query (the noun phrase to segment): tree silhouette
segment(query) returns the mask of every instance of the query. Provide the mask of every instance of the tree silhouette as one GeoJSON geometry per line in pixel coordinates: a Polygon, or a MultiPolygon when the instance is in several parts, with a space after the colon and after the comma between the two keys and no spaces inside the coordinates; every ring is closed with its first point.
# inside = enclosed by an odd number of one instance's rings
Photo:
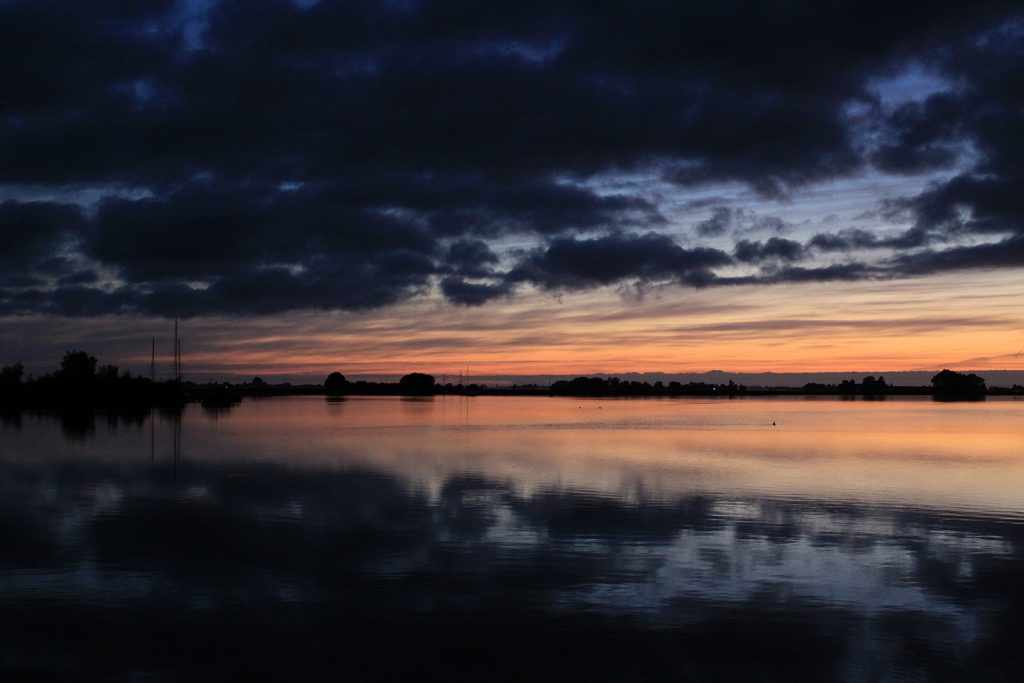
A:
{"type": "Polygon", "coordinates": [[[120,376],[120,372],[118,366],[107,364],[98,368],[96,375],[100,381],[109,383],[112,382],[116,382],[120,376]]]}
{"type": "Polygon", "coordinates": [[[337,395],[345,392],[349,384],[345,377],[339,372],[331,372],[324,382],[324,388],[328,394],[337,395]]]}
{"type": "Polygon", "coordinates": [[[865,377],[862,383],[863,393],[866,395],[880,395],[888,393],[889,388],[883,376],[879,376],[877,379],[873,376],[869,376],[865,377]]]}
{"type": "Polygon", "coordinates": [[[415,372],[406,375],[401,378],[399,382],[399,387],[402,393],[408,395],[426,395],[433,394],[435,389],[435,378],[431,375],[415,372]]]}
{"type": "Polygon", "coordinates": [[[61,369],[55,374],[59,379],[70,384],[83,384],[91,382],[95,378],[97,359],[83,351],[72,350],[65,353],[61,363],[61,369]]]}
{"type": "Polygon", "coordinates": [[[24,373],[24,366],[19,362],[12,365],[3,367],[0,371],[0,387],[7,388],[15,387],[21,384],[24,373]]]}
{"type": "Polygon", "coordinates": [[[987,388],[984,379],[976,374],[964,374],[945,369],[931,378],[935,395],[944,398],[977,398],[986,396],[987,388]]]}

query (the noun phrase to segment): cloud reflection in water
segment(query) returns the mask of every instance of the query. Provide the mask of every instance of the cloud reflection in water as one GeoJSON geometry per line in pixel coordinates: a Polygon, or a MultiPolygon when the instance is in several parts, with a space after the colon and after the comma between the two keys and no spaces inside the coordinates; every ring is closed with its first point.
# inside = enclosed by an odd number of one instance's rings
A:
{"type": "MultiPolygon", "coordinates": [[[[251,457],[221,450],[226,426],[243,420],[246,406],[215,421],[186,413],[181,458],[147,457],[148,428],[138,425],[113,429],[101,422],[88,441],[62,441],[59,421],[28,420],[17,430],[5,426],[0,471],[0,603],[14,618],[1,627],[0,666],[14,672],[99,675],[170,671],[209,675],[255,671],[397,675],[419,670],[517,675],[584,672],[637,676],[672,673],[690,677],[871,680],[890,677],[934,677],[1015,671],[1024,594],[1018,584],[1024,535],[1018,518],[991,511],[793,495],[793,491],[703,487],[586,486],[596,479],[540,478],[525,458],[494,469],[480,452],[477,468],[384,458],[375,467],[339,448],[333,461],[292,459],[287,441],[265,458],[255,432],[251,457]]],[[[620,484],[631,479],[634,462],[594,461],[596,470],[619,470],[620,484]]],[[[407,439],[429,451],[430,425],[407,429],[407,439]]],[[[435,435],[453,452],[467,445],[450,428],[435,435]]],[[[369,447],[367,424],[351,425],[351,443],[369,447]]],[[[401,404],[391,404],[394,415],[421,419],[401,404]]]]}

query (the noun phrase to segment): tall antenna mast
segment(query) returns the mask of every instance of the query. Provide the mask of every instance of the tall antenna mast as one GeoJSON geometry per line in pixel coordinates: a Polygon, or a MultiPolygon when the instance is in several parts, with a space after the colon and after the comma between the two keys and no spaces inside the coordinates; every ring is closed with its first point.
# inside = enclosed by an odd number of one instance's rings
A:
{"type": "Polygon", "coordinates": [[[174,381],[180,382],[180,345],[178,333],[178,320],[176,316],[174,323],[174,336],[173,359],[173,375],[174,381]]]}
{"type": "Polygon", "coordinates": [[[183,372],[182,363],[182,340],[179,333],[177,341],[177,375],[179,383],[182,379],[183,372]]]}
{"type": "Polygon", "coordinates": [[[150,380],[153,381],[155,380],[155,337],[151,337],[151,353],[150,376],[150,380]]]}

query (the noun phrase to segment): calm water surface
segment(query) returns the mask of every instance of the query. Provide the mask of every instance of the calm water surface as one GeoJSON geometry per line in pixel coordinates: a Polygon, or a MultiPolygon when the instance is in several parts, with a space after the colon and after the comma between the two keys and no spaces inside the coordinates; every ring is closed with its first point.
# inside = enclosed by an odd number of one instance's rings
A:
{"type": "Polygon", "coordinates": [[[189,406],[182,415],[158,414],[139,420],[6,416],[0,429],[0,672],[6,678],[147,680],[360,678],[500,679],[588,677],[598,679],[881,681],[906,680],[1024,680],[1024,400],[945,405],[922,400],[639,400],[483,397],[414,399],[298,397],[247,401],[225,413],[189,406]]]}

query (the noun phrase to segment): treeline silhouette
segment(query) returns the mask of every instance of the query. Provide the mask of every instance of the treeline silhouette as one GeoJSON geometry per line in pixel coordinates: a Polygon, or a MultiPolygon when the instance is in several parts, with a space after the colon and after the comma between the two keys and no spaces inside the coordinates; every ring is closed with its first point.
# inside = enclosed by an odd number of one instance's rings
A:
{"type": "Polygon", "coordinates": [[[271,384],[258,377],[243,383],[198,383],[175,380],[157,381],[123,372],[113,365],[99,365],[96,358],[83,351],[74,350],[66,352],[57,371],[35,378],[26,376],[21,362],[0,369],[0,409],[105,409],[126,412],[147,410],[151,408],[179,408],[190,400],[211,408],[231,407],[245,396],[314,395],[343,396],[374,395],[417,396],[452,395],[540,395],[589,397],[636,396],[720,396],[825,395],[880,397],[895,395],[931,395],[940,400],[977,400],[989,395],[1024,395],[1024,387],[988,388],[981,376],[942,370],[931,379],[931,386],[901,387],[888,384],[884,377],[866,376],[860,381],[849,379],[837,384],[808,383],[798,388],[776,387],[748,387],[730,380],[727,384],[623,381],[618,378],[582,377],[558,381],[546,388],[534,384],[491,387],[479,384],[438,384],[433,375],[415,372],[402,376],[398,382],[349,381],[341,372],[331,372],[321,384],[293,385],[289,383],[271,384]]]}
{"type": "Polygon", "coordinates": [[[725,384],[694,382],[684,384],[676,381],[654,383],[622,380],[618,378],[585,377],[556,381],[546,389],[533,384],[492,387],[475,384],[466,385],[436,384],[433,376],[420,373],[405,375],[396,383],[350,382],[339,372],[331,373],[324,382],[324,391],[329,395],[434,395],[457,394],[577,396],[584,397],[641,396],[746,396],[787,395],[831,395],[877,397],[892,395],[928,395],[951,400],[982,398],[987,395],[1024,395],[1024,387],[1016,385],[1010,388],[987,388],[984,379],[974,374],[967,375],[944,369],[932,378],[930,386],[892,386],[883,377],[867,376],[860,381],[851,378],[838,384],[807,383],[802,387],[750,387],[730,381],[725,384]]]}
{"type": "MultiPolygon", "coordinates": [[[[388,395],[411,396],[454,395],[475,395],[485,393],[495,393],[495,390],[476,383],[463,384],[437,383],[435,377],[424,373],[414,372],[403,376],[397,383],[360,381],[350,382],[339,372],[332,372],[326,379],[323,386],[326,394],[335,396],[354,395],[388,395]]],[[[533,387],[529,392],[525,391],[522,393],[538,393],[537,388],[533,387]]]]}
{"type": "Polygon", "coordinates": [[[977,400],[989,395],[1024,395],[1024,387],[1020,386],[987,388],[985,379],[975,374],[965,374],[945,369],[931,377],[930,386],[897,386],[889,385],[882,376],[867,376],[859,384],[855,379],[845,380],[838,384],[828,384],[810,383],[803,386],[803,393],[808,394],[835,395],[847,396],[860,395],[867,397],[894,395],[931,395],[940,400],[977,400]]]}
{"type": "Polygon", "coordinates": [[[810,383],[803,385],[803,391],[808,394],[828,394],[877,396],[904,393],[914,394],[919,393],[930,393],[927,387],[897,387],[889,385],[882,376],[876,377],[869,375],[859,383],[854,379],[844,380],[837,385],[833,384],[810,383]]]}
{"type": "Polygon", "coordinates": [[[122,372],[114,365],[99,365],[96,358],[83,351],[73,350],[65,353],[58,370],[37,378],[26,378],[22,363],[5,366],[0,371],[0,406],[6,407],[51,409],[90,408],[115,409],[121,411],[143,411],[153,407],[177,407],[185,402],[185,393],[182,384],[174,381],[156,382],[144,377],[134,376],[129,372],[122,372]]]}
{"type": "Polygon", "coordinates": [[[983,378],[975,374],[964,374],[945,369],[931,378],[931,386],[894,386],[887,383],[883,376],[866,376],[859,382],[855,379],[844,380],[838,384],[809,383],[800,388],[784,387],[749,387],[737,384],[730,380],[728,384],[660,382],[621,381],[617,378],[581,377],[555,382],[548,391],[553,395],[584,396],[707,396],[821,395],[880,397],[892,395],[931,395],[944,400],[970,400],[983,398],[987,395],[1024,395],[1024,386],[1018,385],[1008,388],[988,388],[983,378]]]}
{"type": "Polygon", "coordinates": [[[571,380],[557,381],[550,386],[549,393],[553,395],[584,396],[674,396],[697,395],[740,395],[749,393],[747,387],[737,384],[730,380],[728,384],[692,383],[682,384],[676,381],[671,381],[667,384],[660,381],[653,383],[634,381],[623,381],[616,377],[606,378],[578,377],[571,380]]]}

